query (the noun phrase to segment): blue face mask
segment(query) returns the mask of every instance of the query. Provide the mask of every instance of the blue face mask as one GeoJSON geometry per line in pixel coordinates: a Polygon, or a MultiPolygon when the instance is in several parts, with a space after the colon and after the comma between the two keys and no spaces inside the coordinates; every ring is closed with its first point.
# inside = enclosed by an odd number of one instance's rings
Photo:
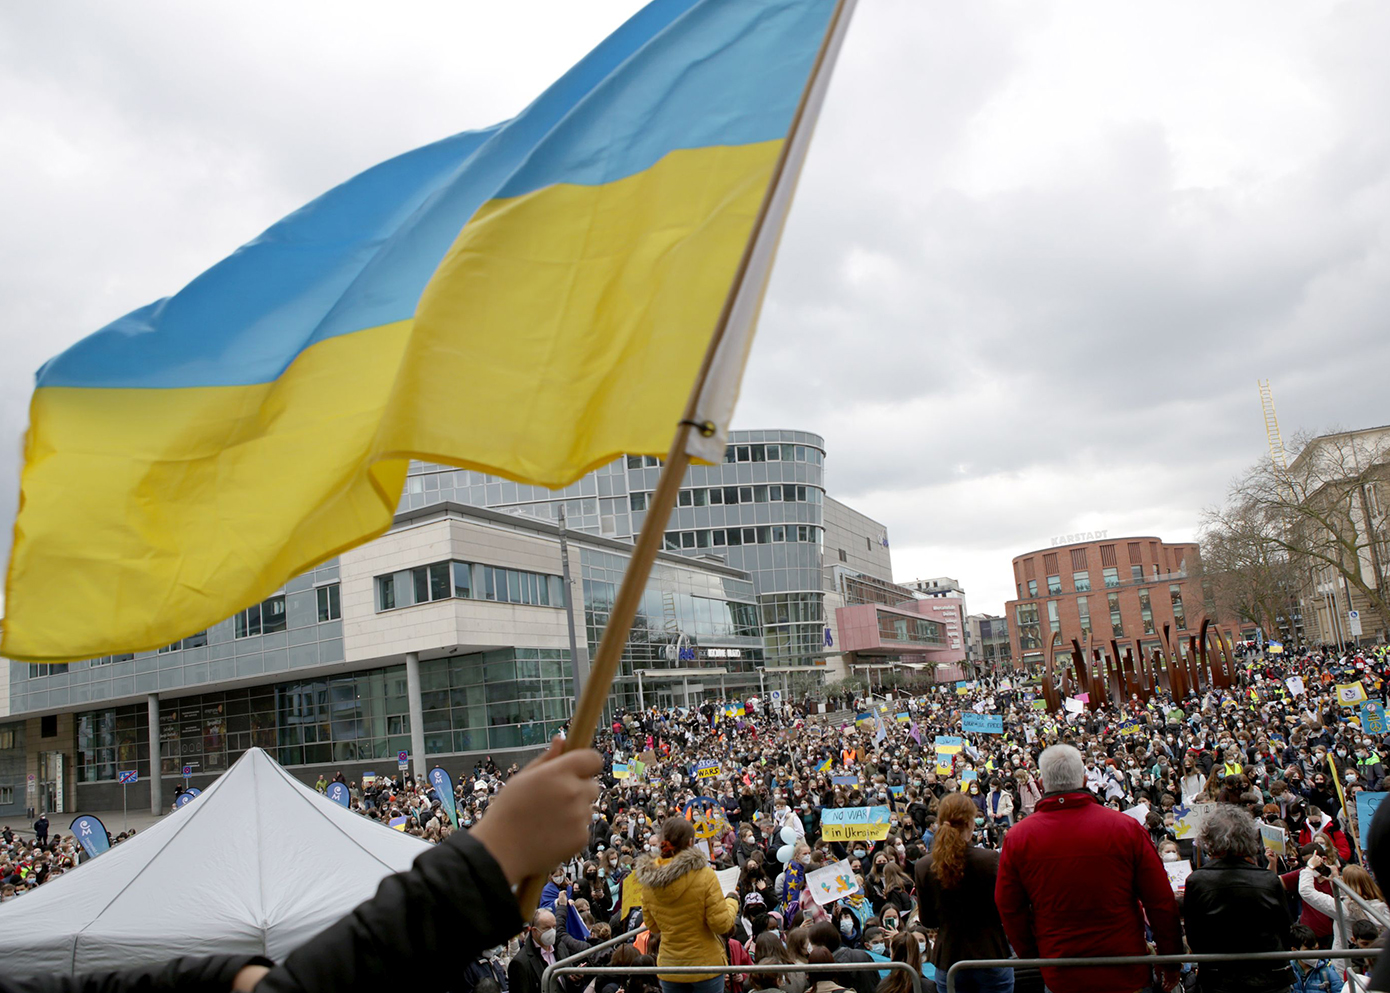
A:
{"type": "Polygon", "coordinates": [[[867,852],[862,849],[857,849],[853,851],[854,858],[862,859],[866,856],[867,852]]]}
{"type": "Polygon", "coordinates": [[[885,947],[883,943],[874,943],[869,946],[870,951],[875,954],[882,955],[885,947]]]}

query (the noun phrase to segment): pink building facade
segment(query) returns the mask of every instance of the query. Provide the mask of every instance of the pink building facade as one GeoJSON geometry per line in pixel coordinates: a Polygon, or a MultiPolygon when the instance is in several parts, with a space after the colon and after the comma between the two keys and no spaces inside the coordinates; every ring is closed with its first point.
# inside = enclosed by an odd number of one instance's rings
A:
{"type": "Polygon", "coordinates": [[[904,601],[894,606],[878,604],[860,604],[837,608],[836,616],[841,648],[848,668],[892,666],[916,669],[963,662],[965,657],[962,607],[955,596],[904,601]]]}

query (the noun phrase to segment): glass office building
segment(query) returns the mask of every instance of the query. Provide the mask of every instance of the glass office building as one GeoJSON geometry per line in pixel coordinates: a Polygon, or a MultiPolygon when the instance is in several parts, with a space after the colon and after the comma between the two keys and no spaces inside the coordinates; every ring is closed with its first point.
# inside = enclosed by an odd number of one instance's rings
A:
{"type": "MultiPolygon", "coordinates": [[[[663,540],[666,551],[692,557],[712,555],[751,575],[763,634],[762,659],[768,667],[812,666],[825,658],[827,622],[823,578],[824,441],[820,436],[798,430],[732,431],[721,465],[690,467],[663,540]]],[[[642,527],[662,462],[652,456],[628,456],[603,466],[562,490],[553,491],[445,466],[421,463],[412,465],[401,505],[402,510],[455,501],[557,521],[563,507],[568,528],[632,541],[642,527]]],[[[673,620],[665,614],[648,616],[645,607],[640,623],[650,632],[654,618],[666,632],[673,620]]],[[[680,631],[696,636],[700,618],[691,617],[680,631]]]]}

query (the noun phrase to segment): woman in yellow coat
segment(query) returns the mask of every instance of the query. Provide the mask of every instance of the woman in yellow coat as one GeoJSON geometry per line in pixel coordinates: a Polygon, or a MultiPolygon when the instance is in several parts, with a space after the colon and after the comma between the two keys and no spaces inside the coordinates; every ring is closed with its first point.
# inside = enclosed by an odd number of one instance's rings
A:
{"type": "MultiPolygon", "coordinates": [[[[693,847],[694,826],[683,817],[673,816],[663,823],[660,845],[661,857],[654,859],[645,854],[636,864],[635,875],[641,887],[644,924],[660,936],[657,966],[720,965],[728,964],[721,937],[732,929],[737,915],[737,902],[721,893],[718,879],[703,853],[693,847]]],[[[663,993],[721,993],[724,988],[724,973],[659,976],[663,993]]]]}

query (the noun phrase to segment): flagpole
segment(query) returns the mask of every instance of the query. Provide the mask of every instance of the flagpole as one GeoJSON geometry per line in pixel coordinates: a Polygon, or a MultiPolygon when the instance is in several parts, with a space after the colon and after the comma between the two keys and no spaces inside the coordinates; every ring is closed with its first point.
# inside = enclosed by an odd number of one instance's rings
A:
{"type": "MultiPolygon", "coordinates": [[[[838,0],[804,87],[711,338],[694,381],[687,403],[648,505],[645,518],[569,726],[563,750],[567,751],[589,747],[618,669],[624,647],[690,462],[689,443],[693,429],[706,438],[716,435],[720,427],[707,421],[697,422],[699,403],[720,345],[725,337],[736,302],[749,272],[750,263],[763,232],[773,199],[783,182],[794,140],[805,118],[807,105],[838,29],[853,0],[838,0]]],[[[517,890],[519,908],[528,918],[538,905],[546,877],[540,876],[526,878],[517,890]]]]}

